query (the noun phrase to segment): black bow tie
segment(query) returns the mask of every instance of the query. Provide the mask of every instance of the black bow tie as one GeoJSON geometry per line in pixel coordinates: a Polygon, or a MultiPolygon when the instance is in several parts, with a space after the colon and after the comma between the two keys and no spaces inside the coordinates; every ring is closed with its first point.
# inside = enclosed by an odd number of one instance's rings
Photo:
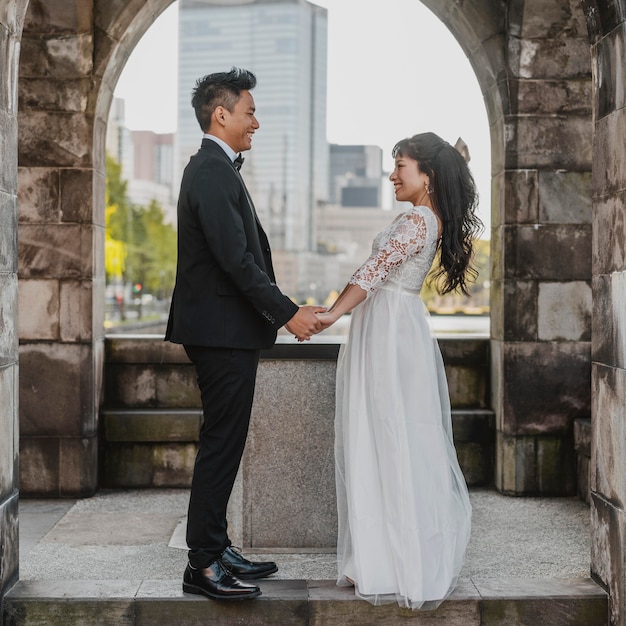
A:
{"type": "Polygon", "coordinates": [[[237,157],[233,160],[234,165],[237,170],[240,170],[243,163],[245,159],[242,156],[240,152],[237,157]]]}

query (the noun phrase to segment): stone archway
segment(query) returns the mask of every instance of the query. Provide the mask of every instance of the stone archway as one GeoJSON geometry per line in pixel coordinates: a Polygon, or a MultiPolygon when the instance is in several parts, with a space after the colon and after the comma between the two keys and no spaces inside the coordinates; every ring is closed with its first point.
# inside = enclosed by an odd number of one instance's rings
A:
{"type": "MultiPolygon", "coordinates": [[[[583,0],[585,17],[574,0],[528,0],[512,4],[423,0],[448,26],[470,58],[485,96],[491,125],[493,184],[492,394],[498,429],[498,488],[509,494],[573,492],[571,420],[593,411],[594,449],[592,479],[594,528],[592,570],[611,589],[614,624],[624,620],[624,448],[622,430],[626,364],[624,306],[624,183],[626,176],[623,55],[626,6],[623,0],[583,0]],[[589,43],[591,40],[595,115],[593,237],[589,202],[592,131],[589,43]],[[591,279],[592,238],[594,314],[593,369],[591,362],[591,279]],[[593,373],[593,404],[588,382],[593,373]],[[588,34],[580,32],[586,16],[588,34]]],[[[27,0],[0,0],[0,43],[6,63],[1,79],[0,132],[0,392],[4,401],[0,409],[1,442],[0,525],[3,567],[0,593],[15,579],[17,570],[17,219],[17,101],[15,68],[20,44],[20,291],[22,352],[20,365],[23,444],[22,483],[27,490],[52,495],[88,495],[97,487],[97,421],[103,353],[102,345],[104,133],[112,91],[124,61],[141,35],[172,0],[73,0],[33,0],[26,16],[27,0]]]]}

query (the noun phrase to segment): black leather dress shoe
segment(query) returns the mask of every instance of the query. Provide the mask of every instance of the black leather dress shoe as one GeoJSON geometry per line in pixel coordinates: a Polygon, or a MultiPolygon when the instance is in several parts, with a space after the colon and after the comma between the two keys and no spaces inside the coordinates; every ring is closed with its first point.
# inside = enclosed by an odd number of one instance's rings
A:
{"type": "Polygon", "coordinates": [[[262,594],[257,586],[241,582],[226,568],[219,558],[206,568],[194,569],[188,564],[184,572],[183,591],[187,593],[199,594],[215,600],[238,600],[254,598],[262,594]]]}
{"type": "Polygon", "coordinates": [[[224,564],[231,572],[235,577],[244,580],[264,578],[278,571],[276,563],[271,561],[263,562],[252,562],[244,558],[242,554],[230,545],[222,554],[221,559],[224,564]]]}

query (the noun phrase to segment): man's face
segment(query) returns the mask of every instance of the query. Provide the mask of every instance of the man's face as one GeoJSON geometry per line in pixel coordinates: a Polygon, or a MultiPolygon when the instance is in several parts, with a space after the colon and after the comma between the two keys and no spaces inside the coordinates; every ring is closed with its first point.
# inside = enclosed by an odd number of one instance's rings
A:
{"type": "Polygon", "coordinates": [[[259,128],[259,124],[255,116],[255,103],[250,91],[243,90],[241,96],[231,113],[224,108],[224,123],[225,139],[229,146],[237,152],[242,152],[250,149],[254,132],[259,128]]]}

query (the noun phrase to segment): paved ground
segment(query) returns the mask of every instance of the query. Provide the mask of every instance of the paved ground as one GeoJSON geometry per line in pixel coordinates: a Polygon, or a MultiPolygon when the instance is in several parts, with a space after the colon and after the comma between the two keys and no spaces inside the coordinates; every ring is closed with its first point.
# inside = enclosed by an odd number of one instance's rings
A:
{"type": "MultiPolygon", "coordinates": [[[[184,518],[188,495],[187,490],[152,490],[144,491],[103,492],[93,498],[75,501],[22,499],[20,503],[20,580],[106,580],[125,579],[180,580],[186,561],[186,553],[183,547],[184,518]]],[[[473,490],[471,494],[473,509],[473,532],[461,578],[584,578],[589,576],[589,509],[581,500],[570,498],[509,498],[487,490],[473,490]]],[[[277,560],[280,568],[277,578],[318,580],[335,578],[335,555],[329,551],[312,553],[259,553],[259,557],[277,560]]]]}

